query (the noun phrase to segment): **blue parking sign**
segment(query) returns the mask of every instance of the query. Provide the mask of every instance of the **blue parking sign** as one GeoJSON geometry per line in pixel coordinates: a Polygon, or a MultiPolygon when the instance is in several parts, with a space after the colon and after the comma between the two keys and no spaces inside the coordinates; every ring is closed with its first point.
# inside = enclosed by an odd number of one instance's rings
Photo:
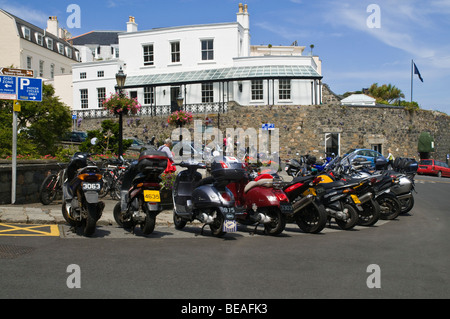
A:
{"type": "Polygon", "coordinates": [[[18,77],[18,100],[25,101],[42,102],[42,79],[27,78],[23,77],[18,77]]]}
{"type": "Polygon", "coordinates": [[[10,76],[0,76],[0,99],[11,99],[13,100],[17,99],[16,84],[16,77],[10,76]]]}

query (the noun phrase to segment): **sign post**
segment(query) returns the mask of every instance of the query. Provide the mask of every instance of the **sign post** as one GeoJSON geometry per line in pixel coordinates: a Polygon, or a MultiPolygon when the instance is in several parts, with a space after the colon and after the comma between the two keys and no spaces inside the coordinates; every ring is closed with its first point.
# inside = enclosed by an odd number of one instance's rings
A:
{"type": "Polygon", "coordinates": [[[13,105],[13,120],[12,127],[13,131],[12,146],[12,170],[11,203],[15,205],[16,197],[17,161],[17,112],[20,112],[20,101],[25,101],[42,102],[42,93],[43,89],[42,79],[36,79],[32,78],[34,75],[32,70],[17,69],[9,68],[0,68],[0,99],[10,100],[14,100],[13,105]]]}

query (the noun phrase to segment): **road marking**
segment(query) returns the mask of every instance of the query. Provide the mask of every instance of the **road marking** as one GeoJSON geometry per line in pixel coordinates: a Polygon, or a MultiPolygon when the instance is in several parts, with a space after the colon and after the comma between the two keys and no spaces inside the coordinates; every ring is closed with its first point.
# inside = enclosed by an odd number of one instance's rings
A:
{"type": "Polygon", "coordinates": [[[46,236],[59,237],[60,235],[59,229],[58,225],[39,225],[17,224],[6,224],[0,223],[0,236],[14,236],[23,237],[42,236],[46,236]]]}

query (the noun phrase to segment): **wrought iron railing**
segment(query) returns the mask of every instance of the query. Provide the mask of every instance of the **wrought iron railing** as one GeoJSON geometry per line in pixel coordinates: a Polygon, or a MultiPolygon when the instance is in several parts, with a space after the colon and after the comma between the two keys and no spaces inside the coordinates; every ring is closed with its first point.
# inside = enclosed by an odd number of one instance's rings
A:
{"type": "MultiPolygon", "coordinates": [[[[224,113],[228,111],[228,103],[216,102],[218,103],[211,103],[189,104],[183,105],[182,109],[190,112],[194,114],[224,113]]],[[[170,105],[144,105],[138,113],[132,116],[146,117],[147,116],[158,116],[169,115],[173,111],[173,107],[170,105]]],[[[101,109],[89,109],[85,110],[75,110],[71,112],[78,117],[76,119],[99,118],[109,118],[115,116],[108,111],[101,109]]]]}

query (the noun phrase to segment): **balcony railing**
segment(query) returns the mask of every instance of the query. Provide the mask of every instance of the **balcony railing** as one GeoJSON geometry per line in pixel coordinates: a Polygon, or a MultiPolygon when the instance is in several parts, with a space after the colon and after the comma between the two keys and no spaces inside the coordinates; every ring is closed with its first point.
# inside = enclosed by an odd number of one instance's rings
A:
{"type": "MultiPolygon", "coordinates": [[[[183,105],[182,109],[190,112],[194,114],[224,113],[228,111],[228,103],[218,102],[216,103],[211,103],[189,104],[183,105]]],[[[132,116],[146,117],[147,116],[159,116],[168,115],[172,112],[173,108],[169,105],[144,105],[138,113],[132,116]]],[[[115,117],[109,111],[101,109],[88,109],[84,110],[75,110],[71,112],[79,118],[85,119],[90,118],[108,118],[115,117]]]]}

